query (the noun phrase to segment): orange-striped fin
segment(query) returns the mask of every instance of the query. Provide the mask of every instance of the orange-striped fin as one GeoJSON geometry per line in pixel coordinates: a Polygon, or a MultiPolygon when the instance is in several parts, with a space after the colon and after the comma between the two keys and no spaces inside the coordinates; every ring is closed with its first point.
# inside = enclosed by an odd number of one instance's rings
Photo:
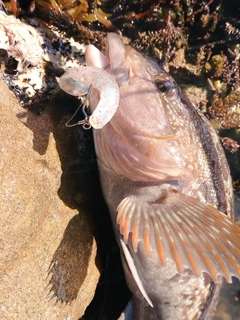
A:
{"type": "Polygon", "coordinates": [[[231,275],[240,279],[240,227],[225,215],[212,206],[201,202],[198,199],[188,196],[170,188],[165,193],[163,197],[156,200],[143,202],[136,196],[128,197],[122,200],[117,209],[117,222],[125,244],[132,246],[136,253],[138,250],[138,243],[141,241],[144,245],[146,256],[150,255],[152,250],[157,250],[160,262],[163,266],[167,259],[173,259],[180,274],[186,267],[192,270],[194,274],[199,276],[203,271],[210,275],[214,282],[218,282],[218,276],[224,276],[228,282],[232,282],[231,275]]]}

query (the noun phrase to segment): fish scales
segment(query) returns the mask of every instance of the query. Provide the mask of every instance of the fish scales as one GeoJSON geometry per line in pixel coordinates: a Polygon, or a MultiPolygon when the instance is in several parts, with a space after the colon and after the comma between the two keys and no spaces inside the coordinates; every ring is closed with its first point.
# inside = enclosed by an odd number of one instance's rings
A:
{"type": "MultiPolygon", "coordinates": [[[[87,66],[73,71],[69,70],[60,79],[59,83],[64,91],[64,83],[78,82],[89,87],[91,117],[85,120],[92,125],[103,193],[108,205],[117,241],[120,247],[125,276],[133,297],[119,319],[136,320],[210,319],[214,311],[221,282],[224,276],[229,283],[232,276],[240,278],[240,229],[234,221],[232,185],[228,166],[217,135],[210,124],[188,99],[168,73],[154,61],[138,52],[129,45],[125,45],[119,36],[113,33],[108,33],[106,51],[104,55],[91,44],[86,48],[86,58],[87,66]],[[92,67],[99,68],[98,81],[89,82],[88,78],[92,76],[92,67]],[[113,84],[114,95],[114,110],[111,110],[111,101],[106,94],[106,85],[109,93],[113,84]],[[91,119],[97,112],[100,116],[96,125],[91,119]],[[106,74],[111,76],[111,84],[107,79],[106,74]],[[97,108],[106,108],[101,114],[97,108]]],[[[67,92],[76,96],[75,91],[71,93],[68,87],[67,92]]]]}

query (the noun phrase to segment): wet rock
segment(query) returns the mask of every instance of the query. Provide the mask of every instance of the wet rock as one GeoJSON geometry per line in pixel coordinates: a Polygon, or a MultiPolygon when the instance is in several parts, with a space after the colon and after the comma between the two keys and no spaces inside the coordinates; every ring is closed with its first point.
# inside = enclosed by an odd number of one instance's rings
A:
{"type": "MultiPolygon", "coordinates": [[[[61,133],[65,134],[64,124],[52,121],[52,113],[46,111],[40,116],[36,116],[20,107],[13,95],[1,79],[0,88],[3,97],[0,102],[0,205],[1,209],[0,222],[0,319],[22,319],[75,320],[79,319],[92,299],[99,276],[99,271],[95,264],[96,254],[96,243],[93,236],[94,230],[88,205],[89,199],[85,197],[83,202],[83,195],[79,179],[84,178],[82,172],[78,170],[77,164],[79,152],[75,151],[69,163],[69,151],[60,143],[61,133]],[[71,168],[74,162],[74,170],[71,168]]],[[[80,138],[71,129],[69,134],[75,139],[80,138]]]]}

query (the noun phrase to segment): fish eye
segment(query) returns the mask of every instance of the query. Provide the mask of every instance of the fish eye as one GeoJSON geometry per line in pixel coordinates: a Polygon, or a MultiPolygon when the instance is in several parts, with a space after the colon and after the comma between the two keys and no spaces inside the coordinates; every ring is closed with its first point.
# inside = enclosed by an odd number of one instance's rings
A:
{"type": "Polygon", "coordinates": [[[162,93],[166,95],[171,95],[175,93],[176,91],[175,92],[176,87],[175,83],[172,79],[165,76],[161,76],[160,78],[159,76],[155,78],[154,82],[158,90],[162,93]]]}

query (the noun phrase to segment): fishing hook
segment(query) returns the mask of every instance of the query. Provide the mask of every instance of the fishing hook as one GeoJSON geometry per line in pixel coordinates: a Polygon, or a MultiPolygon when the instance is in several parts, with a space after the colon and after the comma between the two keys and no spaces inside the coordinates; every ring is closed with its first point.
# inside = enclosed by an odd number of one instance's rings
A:
{"type": "Polygon", "coordinates": [[[83,105],[80,104],[77,109],[73,115],[65,124],[68,127],[73,127],[78,125],[82,125],[82,126],[85,130],[89,130],[91,128],[91,124],[89,122],[89,115],[85,112],[87,102],[89,99],[89,97],[92,85],[90,85],[88,89],[86,97],[84,101],[83,105]],[[73,124],[69,124],[69,123],[75,116],[78,112],[80,108],[82,108],[82,112],[84,116],[84,118],[83,120],[79,120],[77,123],[73,124]]]}

